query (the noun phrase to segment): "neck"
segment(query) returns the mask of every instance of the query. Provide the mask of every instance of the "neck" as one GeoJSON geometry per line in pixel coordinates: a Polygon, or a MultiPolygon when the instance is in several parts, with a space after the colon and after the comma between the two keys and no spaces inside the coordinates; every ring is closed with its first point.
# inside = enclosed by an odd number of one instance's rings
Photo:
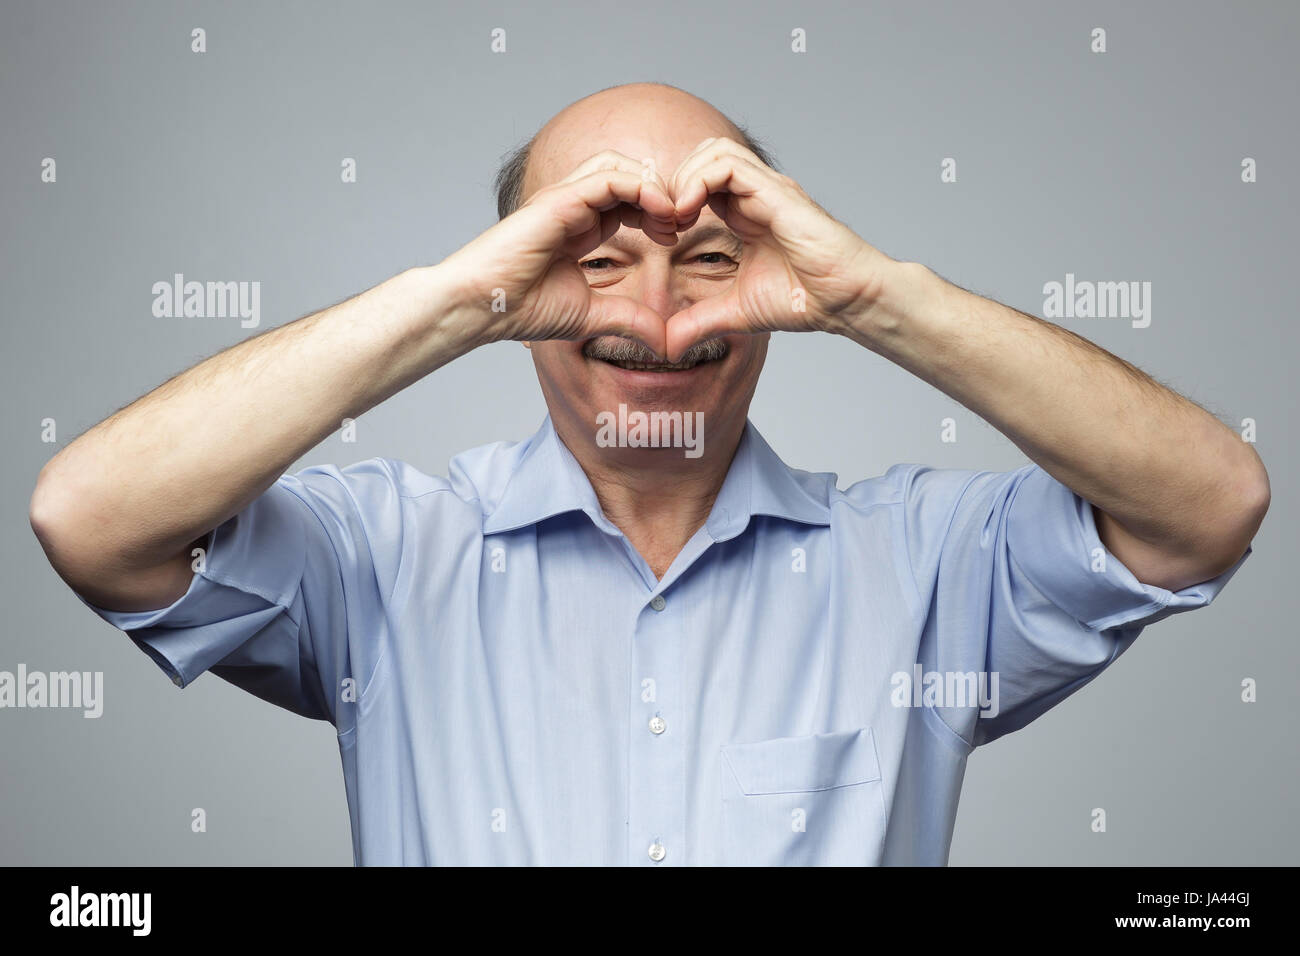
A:
{"type": "Polygon", "coordinates": [[[618,528],[647,563],[657,579],[662,578],[680,551],[707,519],[728,472],[746,423],[742,416],[738,426],[728,430],[729,434],[714,433],[702,457],[687,460],[678,449],[609,449],[596,447],[591,441],[572,440],[555,421],[557,434],[575,457],[590,482],[606,518],[618,528]]]}

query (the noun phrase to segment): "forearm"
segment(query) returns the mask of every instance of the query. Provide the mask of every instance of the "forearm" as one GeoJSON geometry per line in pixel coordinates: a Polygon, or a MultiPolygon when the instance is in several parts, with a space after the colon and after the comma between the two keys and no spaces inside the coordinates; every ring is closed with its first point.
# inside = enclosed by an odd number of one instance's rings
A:
{"type": "Polygon", "coordinates": [[[177,376],[77,438],[44,466],[31,502],[32,523],[57,570],[72,584],[93,587],[100,571],[125,574],[167,561],[264,492],[291,464],[349,418],[353,418],[477,344],[474,318],[459,311],[439,267],[409,270],[345,302],[232,347],[177,376]]]}
{"type": "Polygon", "coordinates": [[[853,323],[849,336],[934,385],[999,429],[1034,461],[1105,514],[1153,554],[1197,556],[1208,570],[1232,562],[1250,541],[1267,505],[1269,483],[1254,449],[1206,411],[1159,384],[1128,363],[1068,331],[956,287],[922,266],[901,263],[890,266],[874,306],[853,323]]]}

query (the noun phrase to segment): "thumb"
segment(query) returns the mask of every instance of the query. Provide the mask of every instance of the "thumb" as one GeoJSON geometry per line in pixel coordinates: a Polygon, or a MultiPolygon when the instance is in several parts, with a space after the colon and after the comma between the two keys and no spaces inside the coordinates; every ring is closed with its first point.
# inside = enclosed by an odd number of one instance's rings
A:
{"type": "Polygon", "coordinates": [[[727,292],[699,300],[691,306],[676,313],[666,321],[666,348],[669,361],[677,361],[693,345],[706,340],[737,332],[744,332],[740,318],[740,305],[734,286],[727,292]]]}
{"type": "Polygon", "coordinates": [[[649,348],[658,356],[665,356],[667,345],[665,320],[656,312],[635,299],[625,296],[594,293],[590,297],[590,304],[587,319],[588,335],[613,335],[637,340],[649,348]]]}

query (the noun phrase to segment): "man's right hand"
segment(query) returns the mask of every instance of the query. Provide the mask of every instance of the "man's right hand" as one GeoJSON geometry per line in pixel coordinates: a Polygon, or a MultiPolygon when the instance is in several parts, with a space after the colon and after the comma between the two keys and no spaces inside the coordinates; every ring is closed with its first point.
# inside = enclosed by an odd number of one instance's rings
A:
{"type": "Polygon", "coordinates": [[[662,178],[651,167],[610,149],[588,159],[561,181],[536,191],[519,209],[440,263],[438,267],[456,287],[461,304],[485,316],[487,340],[583,339],[598,335],[615,335],[637,339],[661,355],[666,349],[665,318],[632,298],[591,291],[578,261],[625,225],[640,229],[654,241],[669,245],[676,233],[675,208],[662,178]]]}
{"type": "Polygon", "coordinates": [[[661,178],[630,157],[606,151],[581,164],[567,179],[537,191],[519,210],[437,265],[412,268],[345,302],[241,342],[167,382],[80,436],[43,467],[29,509],[32,526],[56,571],[87,600],[111,610],[136,611],[165,607],[185,593],[193,577],[190,553],[194,543],[265,491],[295,461],[338,428],[417,380],[483,343],[504,340],[578,339],[604,334],[636,338],[661,355],[666,349],[666,318],[630,298],[591,291],[577,261],[627,223],[666,245],[673,241],[675,207],[661,178]]]}

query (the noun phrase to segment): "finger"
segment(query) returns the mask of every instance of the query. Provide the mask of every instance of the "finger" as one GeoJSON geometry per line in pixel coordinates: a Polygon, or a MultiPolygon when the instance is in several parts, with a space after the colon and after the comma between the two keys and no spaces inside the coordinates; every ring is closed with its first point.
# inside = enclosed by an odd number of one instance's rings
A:
{"type": "Polygon", "coordinates": [[[699,218],[699,213],[698,211],[687,219],[678,221],[677,226],[678,233],[684,233],[688,230],[694,227],[699,218]]]}
{"type": "Polygon", "coordinates": [[[672,183],[677,174],[697,157],[717,144],[723,141],[721,137],[710,137],[699,142],[683,160],[679,164],[673,175],[668,178],[669,185],[671,190],[672,183]]]}
{"type": "Polygon", "coordinates": [[[654,180],[660,186],[666,190],[667,184],[658,172],[652,159],[639,160],[609,148],[589,158],[579,165],[559,182],[564,183],[575,181],[596,172],[608,169],[616,169],[654,180]]]}
{"type": "Polygon", "coordinates": [[[623,210],[632,209],[624,204],[599,212],[598,221],[586,232],[568,239],[560,247],[566,257],[576,260],[587,254],[610,239],[623,226],[623,210]]]}
{"type": "Polygon", "coordinates": [[[675,231],[675,219],[670,226],[672,202],[659,188],[628,172],[615,170],[603,170],[558,187],[551,187],[531,199],[535,215],[544,217],[556,231],[554,242],[570,256],[584,255],[614,234],[607,227],[612,223],[622,223],[622,205],[642,207],[642,212],[650,212],[665,222],[641,219],[642,227],[654,239],[675,231]]]}
{"type": "Polygon", "coordinates": [[[669,179],[670,186],[679,173],[693,165],[698,165],[701,157],[717,158],[726,154],[735,155],[746,160],[763,169],[775,172],[756,153],[736,140],[726,137],[712,137],[701,141],[682,161],[669,179]]]}
{"type": "Polygon", "coordinates": [[[676,243],[676,229],[665,231],[655,225],[655,220],[643,215],[643,211],[624,203],[599,213],[600,219],[598,224],[583,234],[566,240],[561,247],[565,256],[577,260],[591,252],[607,241],[624,226],[641,230],[654,241],[662,245],[672,245],[676,243]]]}
{"type": "Polygon", "coordinates": [[[700,342],[730,334],[750,332],[744,325],[738,297],[734,285],[729,291],[697,301],[689,307],[676,313],[666,321],[666,353],[669,361],[678,361],[691,346],[700,342]]]}
{"type": "Polygon", "coordinates": [[[611,149],[597,154],[582,163],[559,183],[564,184],[571,183],[604,171],[615,171],[635,175],[662,192],[665,196],[669,196],[667,184],[657,169],[653,159],[636,160],[631,157],[611,149]]]}
{"type": "Polygon", "coordinates": [[[642,209],[621,203],[613,212],[617,212],[621,224],[641,231],[650,239],[660,245],[676,245],[678,230],[676,223],[665,224],[651,216],[642,209]]]}
{"type": "Polygon", "coordinates": [[[665,322],[659,314],[635,299],[626,296],[601,294],[593,290],[587,319],[588,330],[583,336],[612,335],[635,339],[650,348],[656,356],[664,356],[667,347],[665,322]]]}
{"type": "Polygon", "coordinates": [[[735,219],[730,206],[730,194],[723,192],[710,194],[707,200],[707,204],[716,216],[725,223],[735,219]]]}
{"type": "Polygon", "coordinates": [[[564,186],[561,195],[577,197],[593,209],[608,209],[621,202],[642,208],[656,218],[668,223],[675,222],[675,204],[666,191],[665,187],[652,178],[647,178],[639,172],[620,169],[611,169],[597,171],[564,186]]]}
{"type": "Polygon", "coordinates": [[[668,187],[671,195],[680,199],[680,191],[689,177],[701,167],[729,156],[745,162],[772,178],[773,182],[779,182],[783,177],[760,159],[753,151],[729,138],[711,138],[703,141],[688,156],[684,158],[672,175],[668,179],[668,187]]]}
{"type": "Polygon", "coordinates": [[[548,214],[560,223],[566,237],[570,238],[584,234],[595,226],[600,213],[624,203],[641,208],[663,224],[661,228],[670,228],[675,222],[675,208],[672,201],[660,186],[626,170],[607,169],[597,171],[574,181],[545,188],[532,196],[526,205],[548,214]]]}
{"type": "Polygon", "coordinates": [[[758,225],[768,228],[782,207],[787,207],[793,198],[784,185],[770,170],[766,172],[748,161],[733,155],[725,155],[704,165],[684,171],[681,179],[675,179],[674,192],[676,199],[675,217],[685,221],[700,211],[713,195],[723,191],[736,198],[731,208],[758,225]]]}
{"type": "MultiPolygon", "coordinates": [[[[677,232],[682,233],[693,227],[698,220],[702,206],[694,209],[688,214],[681,207],[681,201],[674,190],[683,187],[695,170],[711,156],[735,155],[749,162],[763,172],[772,174],[774,185],[783,186],[789,184],[788,178],[774,171],[751,150],[732,140],[717,137],[704,140],[680,163],[670,182],[670,192],[678,205],[677,232]]],[[[726,195],[715,193],[709,196],[707,203],[719,218],[726,222],[728,217],[723,211],[726,205],[726,195]]]]}

